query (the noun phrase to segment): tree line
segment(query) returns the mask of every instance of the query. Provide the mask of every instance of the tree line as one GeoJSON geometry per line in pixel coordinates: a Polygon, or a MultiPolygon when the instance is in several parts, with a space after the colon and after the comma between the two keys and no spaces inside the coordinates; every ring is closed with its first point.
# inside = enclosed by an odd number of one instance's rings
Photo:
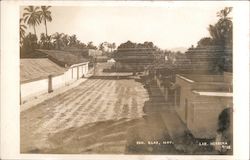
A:
{"type": "MultiPolygon", "coordinates": [[[[197,44],[197,49],[202,48],[209,48],[213,49],[213,47],[214,47],[218,48],[220,52],[216,51],[216,53],[219,53],[215,59],[213,59],[213,71],[217,73],[223,73],[224,71],[228,72],[232,72],[232,60],[233,54],[232,50],[233,36],[233,28],[232,17],[230,17],[230,13],[232,12],[232,7],[226,7],[218,12],[217,13],[218,21],[214,24],[209,25],[208,30],[210,34],[210,37],[205,37],[200,39],[197,44]]],[[[188,57],[191,58],[196,55],[189,54],[188,53],[188,57]]],[[[189,53],[192,53],[192,49],[196,49],[195,48],[191,48],[191,52],[189,53]]]]}
{"type": "Polygon", "coordinates": [[[80,41],[75,34],[71,35],[64,33],[55,32],[54,34],[48,35],[48,30],[47,23],[52,21],[52,14],[50,10],[52,6],[29,6],[24,8],[24,12],[21,18],[20,19],[19,31],[20,37],[20,44],[21,54],[28,54],[32,52],[36,49],[55,49],[60,50],[65,48],[66,47],[72,47],[80,49],[99,49],[103,51],[104,52],[111,52],[116,48],[116,44],[114,43],[102,42],[98,47],[94,45],[95,44],[91,41],[86,44],[80,41]],[[43,24],[44,24],[45,28],[45,33],[41,33],[40,38],[39,40],[37,34],[36,30],[36,26],[43,24]],[[33,29],[33,33],[26,33],[27,26],[32,27],[33,29]]]}
{"type": "Polygon", "coordinates": [[[218,12],[217,13],[217,17],[219,18],[217,22],[214,25],[210,24],[208,28],[209,34],[210,32],[210,37],[204,37],[199,40],[197,44],[197,47],[203,47],[216,45],[225,47],[226,46],[232,46],[232,34],[233,28],[232,17],[229,16],[232,10],[232,7],[226,7],[218,12]]]}

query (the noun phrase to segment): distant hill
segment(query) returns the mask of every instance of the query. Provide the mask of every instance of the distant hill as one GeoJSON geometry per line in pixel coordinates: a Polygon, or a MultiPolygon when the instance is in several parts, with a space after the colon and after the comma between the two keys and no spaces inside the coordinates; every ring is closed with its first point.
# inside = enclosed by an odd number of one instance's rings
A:
{"type": "Polygon", "coordinates": [[[189,49],[185,47],[178,47],[174,48],[168,49],[174,52],[181,51],[179,52],[184,53],[189,49]]]}

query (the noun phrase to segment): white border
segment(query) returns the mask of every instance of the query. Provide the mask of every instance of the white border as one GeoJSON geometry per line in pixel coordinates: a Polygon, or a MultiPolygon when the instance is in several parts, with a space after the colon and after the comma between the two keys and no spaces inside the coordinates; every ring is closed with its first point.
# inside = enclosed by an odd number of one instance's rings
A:
{"type": "Polygon", "coordinates": [[[215,5],[218,3],[227,3],[235,8],[233,9],[234,17],[233,19],[234,23],[234,59],[234,76],[233,80],[234,84],[234,156],[182,156],[162,155],[158,156],[134,155],[78,155],[74,154],[70,155],[66,154],[62,155],[55,154],[51,155],[39,154],[19,154],[20,145],[19,142],[20,138],[19,119],[19,44],[18,40],[19,18],[19,5],[40,5],[81,6],[134,6],[167,7],[170,5],[176,7],[194,5],[193,2],[165,2],[161,1],[155,2],[149,1],[145,2],[137,1],[118,1],[120,2],[108,1],[103,2],[95,1],[84,2],[78,1],[14,1],[1,1],[1,158],[6,159],[88,159],[142,159],[144,160],[156,158],[160,160],[177,159],[193,160],[212,159],[249,159],[249,87],[249,17],[249,1],[239,2],[240,1],[220,2],[211,1],[207,2],[195,1],[195,5],[215,5]]]}

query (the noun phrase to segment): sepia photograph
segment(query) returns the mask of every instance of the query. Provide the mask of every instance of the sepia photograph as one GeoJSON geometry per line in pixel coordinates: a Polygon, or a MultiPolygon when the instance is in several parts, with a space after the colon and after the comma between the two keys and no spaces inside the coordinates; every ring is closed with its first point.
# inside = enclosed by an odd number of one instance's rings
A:
{"type": "Polygon", "coordinates": [[[1,136],[0,155],[7,159],[62,158],[117,159],[140,158],[153,159],[189,159],[202,157],[206,159],[239,159],[246,156],[246,150],[250,142],[249,137],[243,136],[249,134],[249,123],[245,117],[249,117],[249,83],[249,49],[249,26],[239,19],[248,13],[244,9],[249,3],[214,2],[152,1],[108,1],[102,2],[78,1],[37,1],[6,1],[1,3],[1,30],[1,136]],[[247,28],[247,34],[242,32],[247,28]]]}
{"type": "Polygon", "coordinates": [[[20,143],[21,153],[88,154],[166,154],[229,155],[233,154],[233,129],[232,116],[233,101],[232,38],[233,18],[231,13],[234,9],[230,6],[211,6],[202,8],[190,7],[167,8],[133,7],[101,7],[95,6],[89,7],[67,6],[32,6],[20,6],[20,103],[21,107],[20,120],[20,143]]]}

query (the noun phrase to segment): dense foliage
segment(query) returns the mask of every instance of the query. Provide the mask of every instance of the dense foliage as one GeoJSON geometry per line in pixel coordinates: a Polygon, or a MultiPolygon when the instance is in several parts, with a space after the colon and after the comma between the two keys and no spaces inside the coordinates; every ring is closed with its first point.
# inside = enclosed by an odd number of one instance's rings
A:
{"type": "Polygon", "coordinates": [[[208,30],[210,34],[210,37],[205,37],[198,41],[197,46],[197,47],[201,47],[215,45],[223,46],[232,45],[232,32],[233,28],[232,19],[229,15],[231,13],[232,9],[232,7],[227,7],[221,10],[222,11],[217,12],[217,17],[220,19],[213,25],[209,25],[208,30]]]}
{"type": "Polygon", "coordinates": [[[157,49],[157,47],[152,43],[154,42],[147,42],[147,41],[143,43],[136,43],[129,41],[126,42],[121,44],[120,44],[117,49],[119,50],[120,49],[124,49],[128,48],[126,49],[133,48],[139,48],[137,49],[142,48],[148,48],[157,49]]]}

